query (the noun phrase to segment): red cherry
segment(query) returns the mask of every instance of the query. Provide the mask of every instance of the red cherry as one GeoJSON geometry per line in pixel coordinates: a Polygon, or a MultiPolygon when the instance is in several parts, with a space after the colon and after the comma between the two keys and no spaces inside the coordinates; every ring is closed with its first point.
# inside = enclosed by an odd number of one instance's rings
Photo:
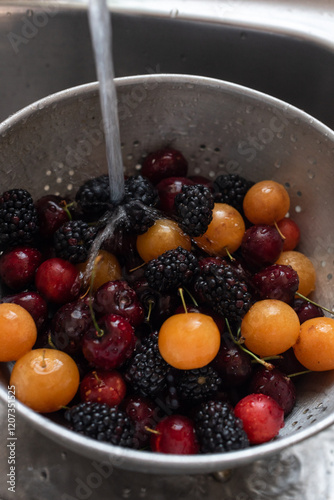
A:
{"type": "Polygon", "coordinates": [[[124,410],[134,423],[136,429],[135,434],[135,438],[138,442],[138,447],[141,448],[148,445],[150,440],[151,434],[145,427],[152,428],[161,420],[161,416],[159,415],[160,409],[148,398],[140,396],[129,396],[122,403],[122,407],[124,410]]]}
{"type": "Polygon", "coordinates": [[[135,347],[136,339],[133,328],[129,322],[124,318],[118,315],[113,314],[109,314],[104,316],[99,320],[98,324],[102,332],[99,332],[93,328],[86,332],[82,341],[82,350],[85,357],[93,366],[107,370],[111,370],[120,367],[133,353],[135,347]]]}
{"type": "Polygon", "coordinates": [[[254,225],[247,229],[243,237],[240,249],[243,257],[247,265],[256,270],[266,267],[275,263],[281,254],[283,246],[283,241],[277,229],[273,226],[262,224],[254,225]]]}
{"type": "Polygon", "coordinates": [[[280,429],[284,426],[284,411],[272,397],[262,394],[250,394],[239,401],[235,407],[234,412],[236,417],[242,420],[244,429],[251,444],[260,444],[271,440],[278,434],[280,429]]]}
{"type": "Polygon", "coordinates": [[[144,310],[139,301],[135,291],[131,288],[125,280],[116,280],[114,281],[109,281],[102,285],[96,292],[94,298],[94,309],[95,313],[101,316],[107,314],[117,314],[127,319],[134,328],[144,321],[144,310]]]}
{"type": "Polygon", "coordinates": [[[37,270],[35,277],[35,284],[37,289],[46,300],[59,304],[63,304],[75,300],[78,296],[80,292],[80,285],[79,273],[75,266],[68,261],[58,258],[51,258],[42,263],[37,270]]]}
{"type": "Polygon", "coordinates": [[[172,213],[175,211],[174,206],[174,201],[177,194],[182,192],[182,187],[185,185],[194,185],[194,182],[188,178],[184,177],[169,177],[162,180],[158,183],[156,187],[158,192],[159,198],[159,209],[167,213],[172,213]]]}
{"type": "Polygon", "coordinates": [[[164,178],[176,176],[187,176],[188,163],[182,154],[177,150],[170,148],[165,148],[151,153],[144,159],[141,171],[141,174],[149,179],[154,185],[164,178]]]}
{"type": "Polygon", "coordinates": [[[61,205],[65,201],[60,196],[52,195],[47,195],[40,198],[35,204],[37,210],[39,222],[39,231],[42,237],[46,239],[52,237],[56,230],[60,228],[65,222],[68,222],[69,218],[67,213],[61,205]]]}
{"type": "Polygon", "coordinates": [[[42,255],[40,251],[34,248],[26,247],[18,247],[5,253],[0,258],[0,279],[10,288],[14,290],[22,290],[33,281],[35,273],[42,260],[42,255]]]}
{"type": "Polygon", "coordinates": [[[291,219],[287,217],[277,222],[277,225],[280,231],[283,235],[285,237],[283,245],[283,251],[287,251],[294,250],[297,246],[300,240],[300,231],[299,227],[296,222],[291,219]]]}
{"type": "Polygon", "coordinates": [[[110,371],[95,370],[85,375],[80,384],[80,397],[83,402],[95,402],[108,404],[110,407],[118,405],[124,399],[126,392],[126,385],[124,379],[116,370],[110,371]]]}
{"type": "Polygon", "coordinates": [[[171,454],[185,454],[183,455],[198,454],[199,449],[193,422],[187,417],[180,415],[171,415],[166,417],[160,422],[159,422],[151,436],[151,447],[152,451],[171,454]]]}
{"type": "Polygon", "coordinates": [[[194,176],[189,176],[189,180],[190,179],[196,184],[201,184],[209,188],[212,193],[215,191],[213,181],[203,176],[199,175],[192,175],[194,176]]]}
{"type": "Polygon", "coordinates": [[[18,293],[12,296],[2,297],[1,302],[7,302],[14,303],[21,306],[28,311],[33,318],[36,324],[37,330],[41,330],[45,323],[48,315],[47,305],[46,302],[40,294],[36,292],[30,291],[18,293]]]}

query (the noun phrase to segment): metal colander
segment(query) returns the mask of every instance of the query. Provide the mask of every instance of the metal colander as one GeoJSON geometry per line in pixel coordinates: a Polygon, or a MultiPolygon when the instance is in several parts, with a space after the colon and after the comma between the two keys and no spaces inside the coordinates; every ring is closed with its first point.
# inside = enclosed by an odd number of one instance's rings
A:
{"type": "MultiPolygon", "coordinates": [[[[291,200],[291,215],[301,228],[302,236],[301,251],[311,258],[317,273],[316,301],[330,308],[334,307],[333,277],[334,273],[334,199],[333,195],[334,175],[334,132],[303,112],[277,99],[237,85],[212,79],[183,75],[154,75],[116,79],[118,96],[120,126],[125,173],[133,173],[140,168],[141,160],[147,153],[164,146],[169,145],[179,149],[189,161],[190,173],[214,178],[221,173],[237,173],[253,181],[273,179],[283,184],[288,190],[291,200]]],[[[107,171],[97,82],[57,93],[29,106],[0,124],[1,191],[16,187],[24,187],[36,198],[48,193],[71,194],[87,179],[107,171]]],[[[108,461],[120,467],[143,472],[176,473],[209,472],[238,466],[277,452],[322,430],[334,422],[334,371],[304,375],[297,380],[298,400],[293,413],[289,416],[278,438],[271,442],[245,450],[223,454],[188,456],[165,455],[125,449],[94,441],[69,431],[51,418],[37,414],[18,402],[16,410],[41,432],[65,446],[88,457],[103,461],[108,461]]],[[[6,401],[10,365],[2,365],[0,395],[6,401]]]]}

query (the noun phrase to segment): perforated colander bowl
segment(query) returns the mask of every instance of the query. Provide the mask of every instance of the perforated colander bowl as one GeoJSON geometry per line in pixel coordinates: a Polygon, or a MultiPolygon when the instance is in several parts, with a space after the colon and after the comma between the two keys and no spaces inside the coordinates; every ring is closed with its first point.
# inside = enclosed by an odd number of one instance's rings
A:
{"type": "MultiPolygon", "coordinates": [[[[134,173],[147,153],[169,144],[180,150],[188,160],[191,174],[200,174],[212,178],[223,173],[237,173],[253,181],[273,179],[285,185],[291,198],[291,215],[301,228],[302,238],[301,251],[311,258],[317,273],[316,300],[330,308],[334,307],[334,216],[334,132],[305,113],[277,99],[237,85],[212,79],[183,75],[157,75],[122,78],[117,80],[119,115],[125,172],[134,173]]],[[[105,148],[102,127],[97,82],[57,93],[29,106],[0,124],[0,150],[1,192],[9,188],[23,187],[30,191],[34,198],[50,193],[73,194],[83,181],[106,171],[105,148]]],[[[334,423],[334,372],[306,374],[297,381],[298,398],[296,407],[288,418],[278,438],[271,442],[240,451],[221,454],[190,456],[168,455],[125,449],[94,441],[70,431],[53,419],[37,414],[17,401],[16,410],[41,432],[64,446],[93,459],[108,461],[120,467],[144,472],[183,473],[208,472],[241,465],[279,451],[319,432],[334,423]]],[[[6,402],[10,366],[2,364],[0,396],[6,402]]]]}

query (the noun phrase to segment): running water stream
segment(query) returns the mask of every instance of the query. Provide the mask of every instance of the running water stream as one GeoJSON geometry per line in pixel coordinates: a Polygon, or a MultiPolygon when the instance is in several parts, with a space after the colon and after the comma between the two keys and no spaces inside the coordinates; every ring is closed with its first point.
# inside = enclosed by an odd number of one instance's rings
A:
{"type": "Polygon", "coordinates": [[[124,193],[124,177],[118,116],[116,88],[114,81],[114,72],[111,45],[112,41],[112,32],[110,18],[110,13],[108,9],[106,0],[89,0],[89,7],[88,12],[90,29],[99,86],[100,100],[104,129],[106,148],[106,153],[110,187],[110,194],[111,202],[116,205],[122,200],[124,193]]]}

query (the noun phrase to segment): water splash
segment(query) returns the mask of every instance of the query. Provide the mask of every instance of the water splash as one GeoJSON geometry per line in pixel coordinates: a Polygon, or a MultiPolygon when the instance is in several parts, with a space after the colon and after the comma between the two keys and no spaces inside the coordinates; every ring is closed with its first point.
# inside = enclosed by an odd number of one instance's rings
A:
{"type": "Polygon", "coordinates": [[[93,46],[97,75],[100,86],[100,100],[104,129],[106,145],[106,152],[109,177],[111,202],[115,204],[119,203],[123,197],[124,193],[124,178],[118,115],[116,87],[114,81],[114,72],[111,49],[112,35],[110,15],[107,5],[106,0],[89,0],[89,8],[88,12],[90,29],[93,46]]]}

